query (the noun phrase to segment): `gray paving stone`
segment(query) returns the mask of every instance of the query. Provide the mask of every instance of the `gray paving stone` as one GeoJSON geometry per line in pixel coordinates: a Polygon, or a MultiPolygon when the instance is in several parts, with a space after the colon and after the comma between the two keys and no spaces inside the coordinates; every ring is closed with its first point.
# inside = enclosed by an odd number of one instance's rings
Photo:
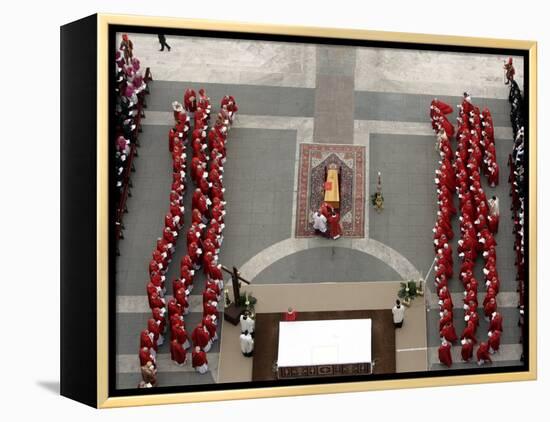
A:
{"type": "Polygon", "coordinates": [[[340,281],[344,282],[365,281],[392,281],[401,279],[398,273],[385,263],[370,255],[350,249],[338,247],[320,247],[302,251],[286,257],[274,263],[264,270],[252,281],[256,284],[329,282],[340,281]]]}
{"type": "Polygon", "coordinates": [[[154,81],[154,94],[148,98],[148,110],[159,111],[171,111],[171,102],[177,100],[183,103],[183,95],[186,88],[191,87],[197,90],[201,87],[205,88],[212,101],[212,110],[217,112],[221,98],[229,93],[235,97],[239,107],[239,113],[249,115],[284,116],[313,117],[315,90],[310,88],[263,86],[234,84],[200,83],[186,82],[164,81],[154,81]]]}
{"type": "MultiPolygon", "coordinates": [[[[355,119],[360,120],[377,120],[411,122],[429,122],[429,106],[433,96],[428,95],[362,91],[355,91],[355,119]]],[[[491,111],[495,125],[497,126],[510,127],[509,105],[507,100],[492,99],[486,98],[472,98],[473,102],[481,108],[488,106],[491,111]]],[[[458,92],[459,96],[438,96],[439,99],[446,102],[454,108],[463,100],[458,92]]],[[[456,111],[448,117],[454,123],[457,115],[456,111]]]]}

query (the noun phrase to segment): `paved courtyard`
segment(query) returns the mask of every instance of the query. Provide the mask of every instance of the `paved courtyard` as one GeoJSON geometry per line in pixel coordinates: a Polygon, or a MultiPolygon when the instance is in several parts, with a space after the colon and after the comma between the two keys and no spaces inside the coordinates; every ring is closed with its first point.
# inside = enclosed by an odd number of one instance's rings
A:
{"type": "MultiPolygon", "coordinates": [[[[334,47],[297,44],[167,37],[173,51],[159,53],[156,35],[129,34],[142,65],[151,68],[153,76],[133,182],[133,188],[125,221],[125,239],[121,241],[117,265],[117,388],[135,388],[140,378],[137,356],[139,335],[150,315],[146,298],[147,266],[167,210],[171,175],[167,136],[172,121],[171,102],[181,100],[186,87],[205,88],[212,99],[215,112],[224,93],[234,95],[239,105],[239,114],[229,136],[224,176],[227,205],[226,226],[220,260],[224,265],[240,267],[243,276],[256,284],[393,281],[419,277],[427,272],[433,260],[431,233],[436,211],[434,173],[438,158],[434,148],[435,138],[429,122],[428,105],[435,96],[456,107],[463,91],[469,91],[475,104],[490,107],[495,122],[497,157],[501,172],[501,183],[495,190],[484,185],[488,196],[495,194],[500,198],[501,222],[498,237],[498,268],[501,279],[500,308],[505,320],[502,351],[496,356],[496,365],[518,364],[520,352],[511,233],[506,161],[513,145],[506,86],[502,84],[502,57],[386,49],[334,47]],[[367,203],[364,239],[295,239],[299,143],[353,143],[366,146],[366,201],[375,189],[377,172],[381,171],[385,208],[380,215],[367,203]]],[[[167,345],[159,349],[159,385],[186,385],[217,382],[219,342],[209,354],[210,373],[200,376],[189,367],[179,368],[170,363],[167,345]]],[[[428,292],[425,297],[429,311],[426,315],[429,369],[443,369],[438,363],[437,300],[428,292]]],[[[192,295],[191,312],[184,320],[191,330],[201,318],[203,281],[199,278],[192,295]]],[[[186,253],[184,230],[176,248],[175,263],[186,253]]],[[[462,295],[461,284],[456,277],[449,283],[454,294],[462,295]]],[[[177,275],[178,269],[172,264],[166,278],[170,281],[177,275]]],[[[522,85],[522,58],[514,58],[522,85]]],[[[480,321],[479,338],[486,337],[486,322],[480,321]]],[[[457,308],[455,324],[458,331],[464,326],[457,308]]],[[[457,361],[452,369],[471,366],[457,361]]],[[[190,210],[191,194],[187,194],[186,210],[190,210]]],[[[428,289],[433,285],[433,276],[427,281],[428,289]]]]}

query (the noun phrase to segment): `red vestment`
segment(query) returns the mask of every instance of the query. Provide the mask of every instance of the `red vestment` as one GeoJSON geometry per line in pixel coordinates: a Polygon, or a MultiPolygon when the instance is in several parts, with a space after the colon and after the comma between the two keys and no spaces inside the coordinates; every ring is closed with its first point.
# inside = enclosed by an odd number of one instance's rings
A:
{"type": "Polygon", "coordinates": [[[183,315],[183,310],[175,298],[171,298],[168,302],[167,308],[170,316],[177,314],[178,315],[183,315]]]}
{"type": "Polygon", "coordinates": [[[454,326],[451,324],[447,324],[440,332],[440,337],[441,337],[445,338],[448,342],[453,343],[458,339],[454,326]]]}
{"type": "Polygon", "coordinates": [[[501,334],[501,332],[497,330],[497,331],[492,332],[490,337],[488,339],[488,343],[490,347],[493,351],[498,351],[500,346],[501,334]]]}
{"type": "Polygon", "coordinates": [[[184,311],[189,307],[189,305],[186,294],[185,293],[185,288],[181,288],[175,293],[175,297],[177,302],[181,307],[184,311]]]}
{"type": "Polygon", "coordinates": [[[296,321],[298,314],[297,312],[293,310],[294,311],[284,313],[284,317],[283,315],[284,321],[296,321]]]}
{"type": "Polygon", "coordinates": [[[186,359],[186,352],[182,345],[176,340],[174,339],[170,344],[171,359],[177,363],[177,364],[181,364],[185,363],[186,359]]]}
{"type": "Polygon", "coordinates": [[[466,327],[465,327],[461,336],[461,338],[470,339],[474,342],[472,343],[477,343],[477,340],[475,336],[476,329],[476,325],[475,322],[470,319],[468,322],[466,327]]]}
{"type": "Polygon", "coordinates": [[[470,360],[473,356],[473,342],[469,342],[467,341],[462,345],[461,352],[462,360],[466,361],[466,362],[470,360]]]}
{"type": "Polygon", "coordinates": [[[165,333],[166,319],[164,315],[164,309],[162,308],[153,308],[152,311],[153,318],[158,322],[159,322],[159,328],[161,333],[165,333]]]}
{"type": "Polygon", "coordinates": [[[207,329],[211,338],[212,338],[216,335],[217,327],[217,326],[211,316],[212,315],[207,315],[207,316],[203,318],[202,322],[203,324],[207,329]]]}
{"type": "Polygon", "coordinates": [[[191,112],[195,112],[197,104],[196,99],[196,94],[194,90],[189,88],[185,90],[184,97],[184,106],[187,111],[191,112]]]}
{"type": "Polygon", "coordinates": [[[192,338],[193,344],[194,346],[198,346],[202,348],[206,347],[210,340],[210,336],[208,332],[202,325],[203,324],[199,324],[193,331],[191,336],[192,338]]]}
{"type": "Polygon", "coordinates": [[[140,348],[146,347],[150,349],[154,349],[155,351],[159,350],[157,345],[150,336],[148,330],[146,329],[141,332],[140,337],[140,348]]]}
{"type": "Polygon", "coordinates": [[[489,331],[497,331],[502,332],[503,328],[503,319],[500,313],[496,312],[491,318],[490,324],[489,327],[489,331]]]}
{"type": "Polygon", "coordinates": [[[155,359],[151,353],[149,348],[145,347],[146,348],[140,348],[139,352],[140,366],[142,366],[146,365],[149,361],[153,363],[155,363],[155,359]]]}
{"type": "Polygon", "coordinates": [[[452,364],[451,349],[451,345],[448,343],[441,345],[438,350],[438,354],[440,362],[448,367],[450,367],[452,364]]]}
{"type": "Polygon", "coordinates": [[[183,346],[185,346],[185,345],[188,340],[188,336],[186,331],[183,325],[173,325],[172,328],[172,332],[171,330],[172,335],[171,337],[174,341],[174,339],[183,346]]]}
{"type": "Polygon", "coordinates": [[[203,316],[210,315],[215,315],[217,319],[218,317],[219,319],[219,314],[216,306],[215,306],[211,303],[205,303],[203,306],[203,316]]]}
{"type": "Polygon", "coordinates": [[[156,307],[160,308],[164,307],[165,304],[162,298],[156,293],[149,294],[149,291],[148,294],[149,305],[151,309],[156,307]]]}
{"type": "Polygon", "coordinates": [[[217,301],[217,293],[210,289],[206,289],[203,293],[203,304],[206,303],[208,303],[208,301],[217,301]]]}
{"type": "Polygon", "coordinates": [[[209,277],[215,280],[221,280],[223,279],[223,275],[221,271],[221,268],[217,265],[213,263],[208,267],[208,273],[209,277]]]}
{"type": "Polygon", "coordinates": [[[193,349],[192,356],[192,365],[194,368],[199,367],[203,365],[208,363],[206,353],[202,350],[198,352],[194,350],[193,349]]]}
{"type": "Polygon", "coordinates": [[[484,342],[480,343],[480,344],[476,353],[476,355],[478,362],[482,360],[485,361],[492,362],[489,351],[489,347],[488,343],[484,342]]]}
{"type": "Polygon", "coordinates": [[[339,213],[335,213],[328,216],[327,220],[328,224],[331,238],[336,238],[342,235],[342,229],[340,223],[340,215],[339,213]]]}

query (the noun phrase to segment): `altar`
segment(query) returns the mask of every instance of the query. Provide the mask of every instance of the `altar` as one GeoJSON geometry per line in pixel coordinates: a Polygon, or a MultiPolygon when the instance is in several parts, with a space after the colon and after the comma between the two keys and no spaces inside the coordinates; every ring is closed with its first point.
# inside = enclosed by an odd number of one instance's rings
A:
{"type": "Polygon", "coordinates": [[[290,322],[283,321],[279,322],[278,358],[277,363],[278,378],[292,378],[370,374],[372,370],[371,359],[372,347],[372,319],[340,319],[333,320],[294,321],[290,322]]]}

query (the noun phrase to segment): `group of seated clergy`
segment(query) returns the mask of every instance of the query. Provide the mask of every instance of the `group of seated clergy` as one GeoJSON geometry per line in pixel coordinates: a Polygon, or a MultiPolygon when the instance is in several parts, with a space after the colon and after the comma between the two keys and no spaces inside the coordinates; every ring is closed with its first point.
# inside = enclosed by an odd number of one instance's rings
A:
{"type": "MultiPolygon", "coordinates": [[[[115,108],[114,112],[115,122],[115,131],[114,178],[117,208],[116,222],[117,228],[116,234],[117,238],[122,238],[122,215],[126,208],[126,200],[129,194],[130,178],[130,173],[133,168],[133,158],[137,155],[136,151],[138,139],[138,133],[141,127],[141,120],[144,116],[145,94],[148,93],[147,78],[142,75],[140,61],[132,55],[123,55],[123,49],[116,51],[115,66],[115,94],[115,108]]],[[[128,39],[120,45],[127,45],[128,39]]]]}
{"type": "Polygon", "coordinates": [[[519,325],[521,328],[521,335],[520,342],[523,343],[525,326],[524,322],[525,300],[525,260],[524,249],[525,227],[525,197],[527,189],[526,177],[527,163],[527,158],[525,153],[524,112],[524,104],[521,92],[517,83],[512,79],[510,88],[509,99],[511,106],[511,114],[510,114],[515,141],[513,151],[509,158],[510,173],[509,180],[511,187],[510,193],[512,205],[511,206],[513,226],[513,232],[515,236],[514,243],[517,288],[519,295],[519,325]]]}
{"type": "Polygon", "coordinates": [[[461,336],[462,349],[461,354],[463,361],[469,361],[473,356],[474,344],[477,344],[476,331],[479,324],[478,307],[478,283],[473,273],[478,254],[482,255],[484,262],[483,270],[485,281],[486,294],[483,303],[484,316],[491,321],[488,336],[488,342],[480,342],[476,355],[479,364],[491,361],[490,353],[499,349],[502,326],[502,317],[497,311],[496,296],[499,290],[500,282],[496,267],[496,242],[494,236],[498,230],[499,213],[498,208],[498,200],[495,196],[488,200],[481,186],[481,171],[484,145],[480,144],[483,137],[480,112],[478,107],[474,106],[469,95],[465,93],[463,101],[459,108],[457,138],[457,148],[454,158],[448,134],[453,132],[448,126],[441,123],[447,120],[445,115],[452,112],[452,108],[440,101],[434,99],[431,106],[432,122],[437,133],[441,159],[435,180],[438,190],[438,217],[434,232],[434,241],[436,256],[436,285],[440,307],[440,329],[441,345],[439,349],[439,360],[446,366],[452,365],[451,344],[458,340],[453,323],[453,303],[447,281],[453,276],[452,251],[448,242],[453,238],[451,219],[456,212],[453,203],[454,191],[458,194],[460,209],[460,238],[458,242],[458,251],[461,262],[459,277],[464,287],[463,309],[466,325],[461,336]]]}

